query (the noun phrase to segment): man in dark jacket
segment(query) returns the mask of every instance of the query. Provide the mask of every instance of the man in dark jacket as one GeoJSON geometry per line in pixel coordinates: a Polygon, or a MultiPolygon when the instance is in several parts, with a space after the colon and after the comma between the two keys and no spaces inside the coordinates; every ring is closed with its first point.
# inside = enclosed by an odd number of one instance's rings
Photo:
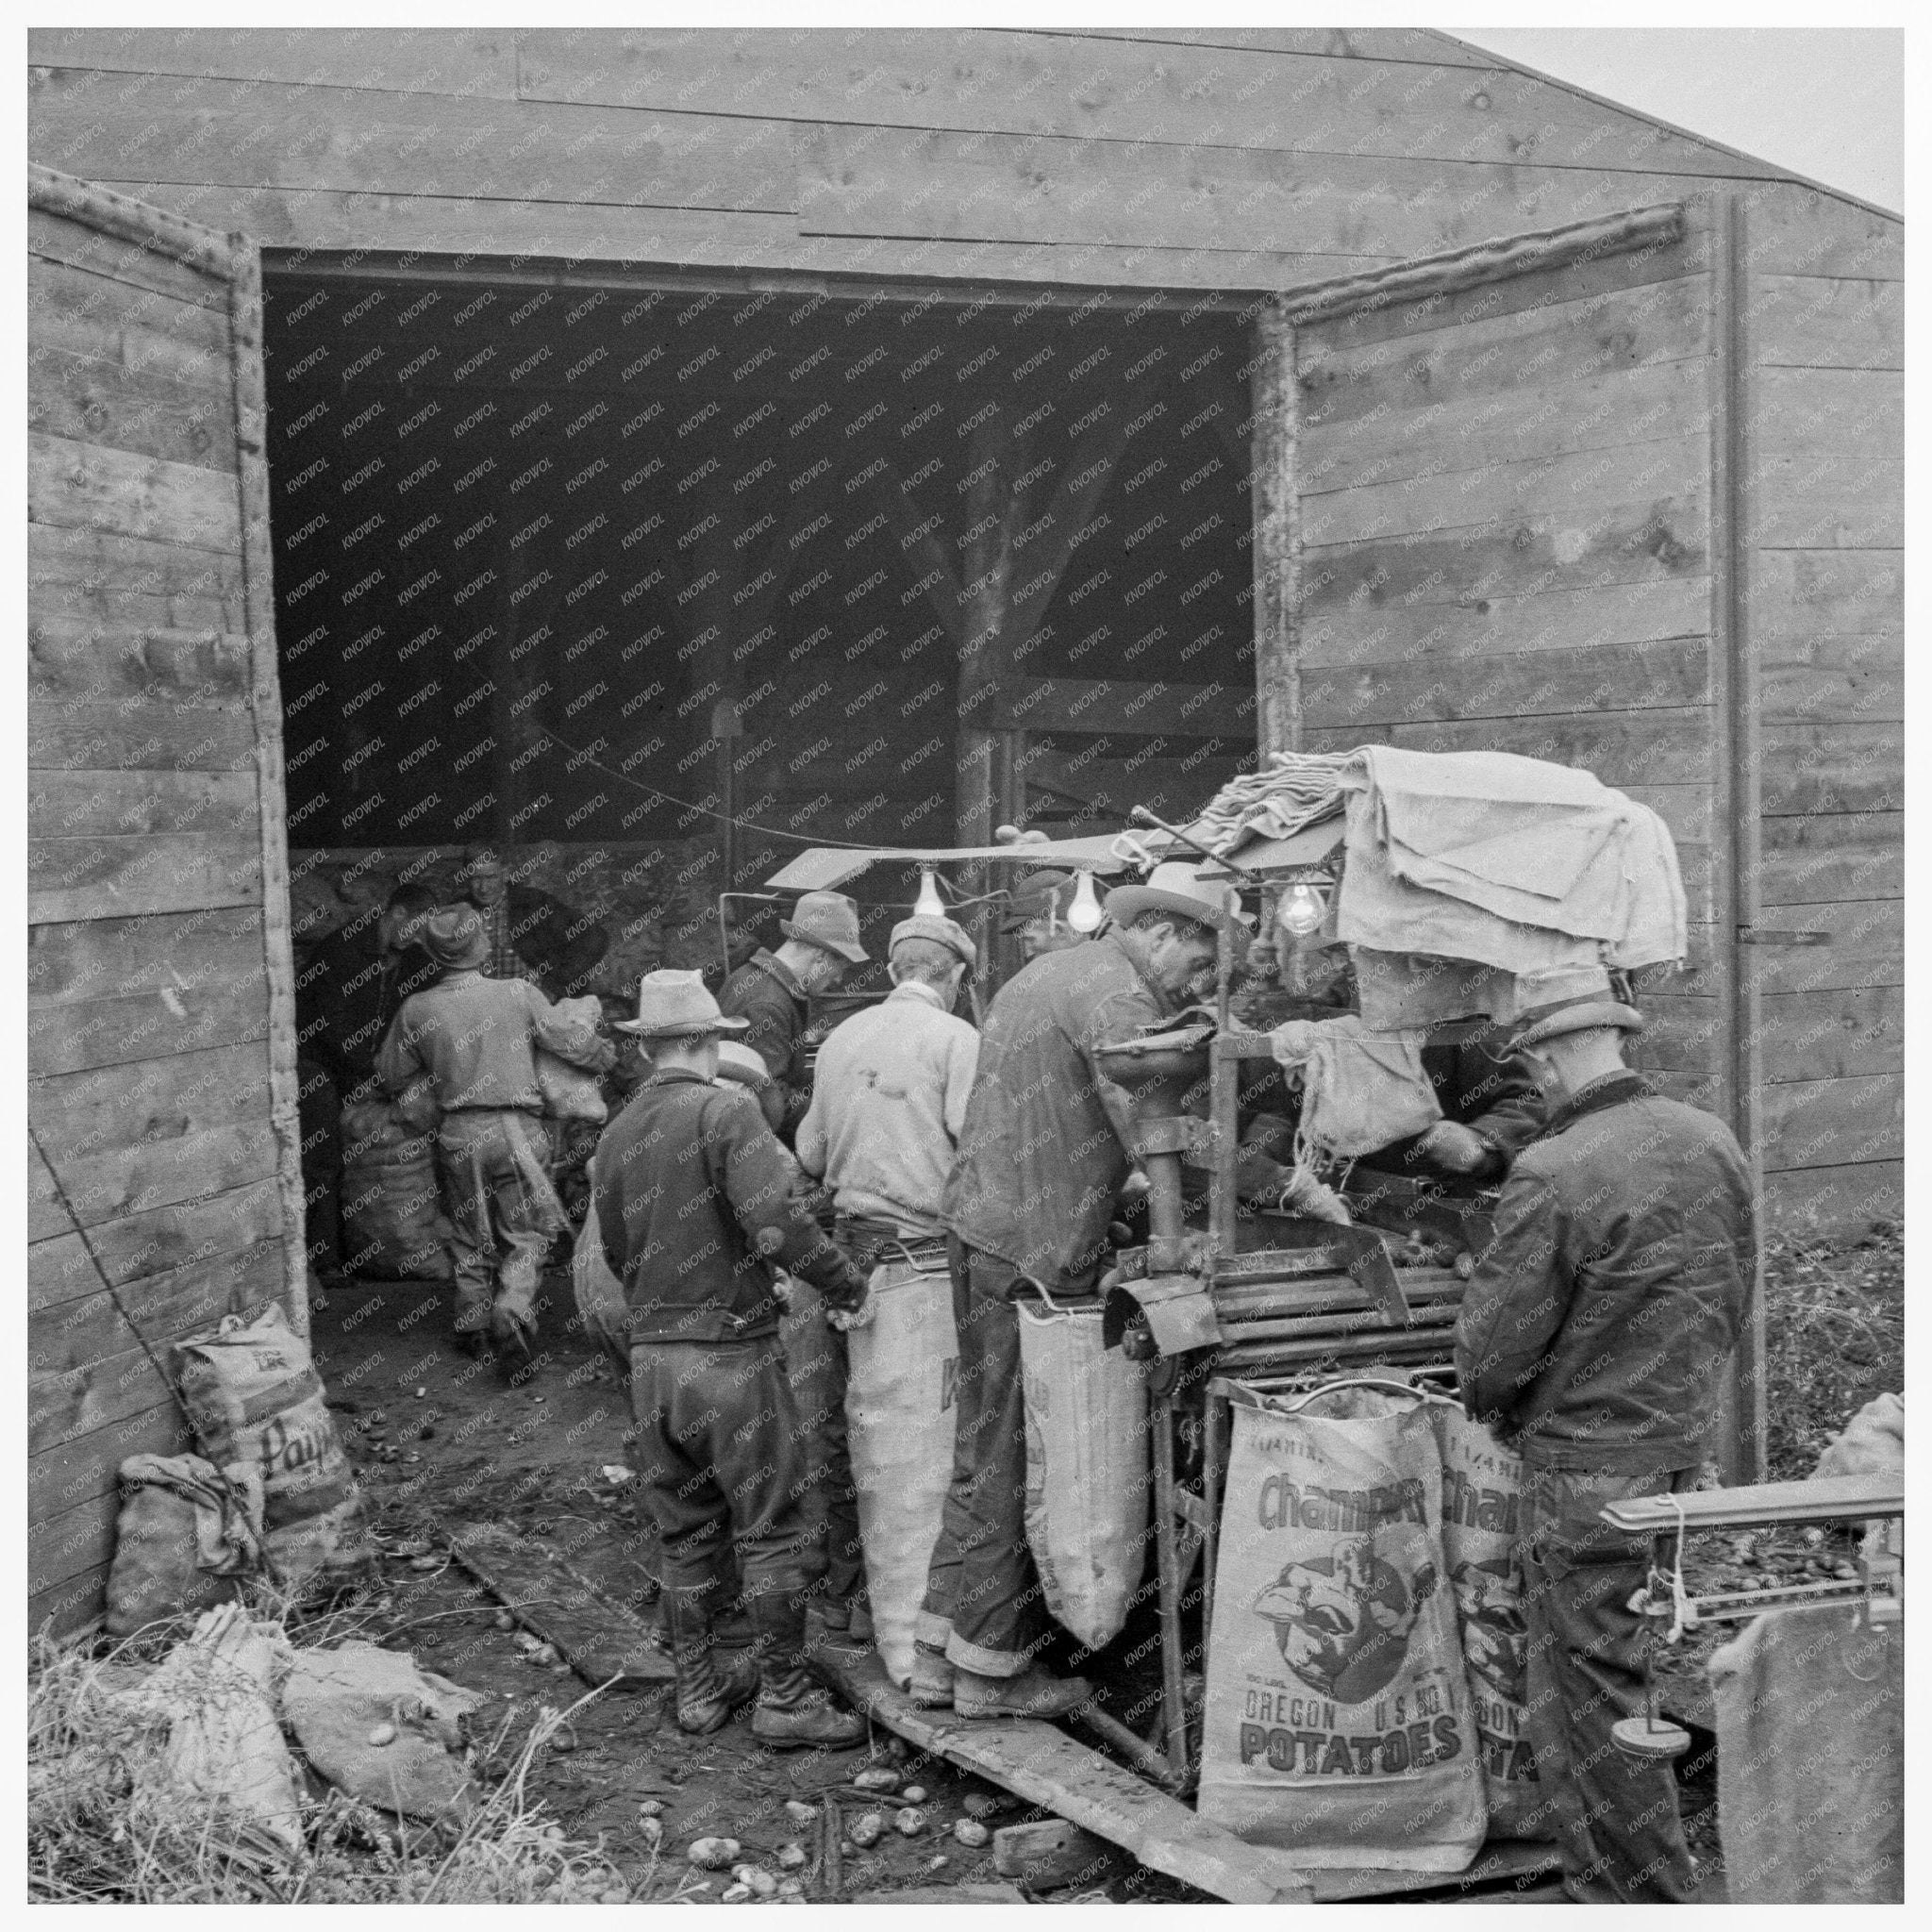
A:
{"type": "Polygon", "coordinates": [[[491,950],[483,971],[490,978],[525,978],[553,1001],[578,995],[609,947],[605,925],[538,889],[512,879],[496,848],[479,843],[465,850],[464,894],[484,919],[491,950]]]}
{"type": "Polygon", "coordinates": [[[810,1283],[829,1307],[849,1310],[861,1305],[867,1281],[791,1199],[792,1166],[748,1088],[718,1083],[720,1036],[747,1026],[723,1014],[698,974],[658,970],[641,982],[638,1021],[616,1023],[644,1040],[654,1070],[601,1141],[592,1169],[592,1203],[606,1255],[627,1301],[633,1396],[644,1500],[662,1540],[665,1603],[676,1675],[677,1724],[694,1735],[714,1731],[757,1692],[752,1733],[766,1743],[846,1745],[864,1739],[865,1721],[835,1706],[806,1672],[804,1618],[810,1585],[804,1438],[779,1338],[778,1265],[810,1283]],[[757,1669],[717,1666],[710,1648],[710,1615],[724,1539],[735,1539],[757,1640],[757,1669]]]}
{"type": "Polygon", "coordinates": [[[1686,1491],[1694,1485],[1755,1274],[1757,1241],[1750,1169],[1735,1139],[1716,1117],[1662,1096],[1624,1064],[1622,1036],[1643,1026],[1634,1008],[1596,997],[1532,1015],[1513,1041],[1535,1063],[1553,1111],[1541,1136],[1518,1155],[1496,1212],[1496,1235],[1471,1279],[1456,1332],[1456,1362],[1468,1410],[1513,1441],[1525,1461],[1522,1537],[1528,1643],[1528,1734],[1558,1823],[1566,1888],[1579,1902],[1685,1902],[1696,1894],[1670,1767],[1626,1760],[1610,1739],[1615,1722],[1642,1712],[1642,1621],[1627,1606],[1647,1576],[1649,1542],[1619,1536],[1599,1520],[1604,1506],[1627,1497],[1686,1491]]]}
{"type": "Polygon", "coordinates": [[[745,1043],[759,1054],[777,1087],[782,1107],[779,1136],[790,1146],[810,1102],[810,1083],[806,1068],[809,997],[832,991],[852,966],[869,959],[860,941],[857,904],[844,894],[814,891],[799,897],[791,919],[779,921],[783,942],[774,953],[761,948],[727,977],[717,998],[723,1013],[748,1022],[745,1043]]]}

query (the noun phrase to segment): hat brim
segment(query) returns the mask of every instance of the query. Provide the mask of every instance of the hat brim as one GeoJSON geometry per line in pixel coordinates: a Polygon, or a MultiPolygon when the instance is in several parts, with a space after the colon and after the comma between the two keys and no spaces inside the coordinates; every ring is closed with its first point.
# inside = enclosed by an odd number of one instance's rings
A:
{"type": "Polygon", "coordinates": [[[750,1021],[722,1015],[719,1019],[671,1026],[656,1025],[637,1021],[617,1021],[611,1023],[612,1030],[646,1038],[679,1039],[698,1039],[749,1031],[750,1021]]]}
{"type": "Polygon", "coordinates": [[[1168,913],[1211,931],[1225,927],[1236,939],[1253,940],[1252,928],[1240,918],[1220,912],[1200,901],[1151,886],[1124,885],[1114,888],[1107,896],[1105,910],[1116,925],[1127,926],[1149,912],[1168,913]]]}
{"type": "Polygon", "coordinates": [[[798,931],[793,921],[782,919],[778,923],[780,931],[786,938],[817,946],[853,964],[867,963],[871,956],[856,942],[841,941],[815,933],[798,931]]]}
{"type": "Polygon", "coordinates": [[[1511,1050],[1532,1047],[1573,1033],[1614,1027],[1633,1036],[1647,1030],[1644,1017],[1633,1008],[1607,999],[1580,1002],[1537,1020],[1513,1036],[1510,1042],[1511,1050]]]}
{"type": "Polygon", "coordinates": [[[488,963],[490,949],[487,939],[475,945],[453,952],[435,948],[419,937],[415,941],[436,965],[446,971],[478,970],[488,963]]]}

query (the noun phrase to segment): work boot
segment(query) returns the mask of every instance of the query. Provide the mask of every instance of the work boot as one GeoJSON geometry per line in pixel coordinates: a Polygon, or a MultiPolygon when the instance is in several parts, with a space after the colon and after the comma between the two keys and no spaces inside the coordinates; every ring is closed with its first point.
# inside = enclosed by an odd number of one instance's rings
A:
{"type": "Polygon", "coordinates": [[[782,1748],[808,1745],[844,1746],[862,1742],[868,1734],[865,1718],[836,1704],[830,1693],[801,1666],[767,1663],[760,1666],[758,1693],[751,1726],[754,1738],[768,1745],[782,1748]]]}
{"type": "Polygon", "coordinates": [[[1063,1716],[1091,1699],[1091,1685],[1080,1677],[1056,1678],[1038,1663],[1030,1663],[1016,1675],[993,1678],[955,1666],[952,1705],[960,1717],[1051,1719],[1063,1716]]]}
{"type": "Polygon", "coordinates": [[[758,1666],[748,1655],[727,1655],[722,1666],[712,1653],[709,1620],[700,1608],[669,1591],[662,1599],[675,1676],[676,1719],[680,1729],[691,1735],[707,1735],[720,1729],[735,1711],[757,1695],[759,1679],[758,1666]]]}
{"type": "Polygon", "coordinates": [[[955,1700],[956,1668],[941,1649],[915,1642],[914,1658],[908,1690],[912,1702],[919,1707],[932,1709],[952,1707],[955,1700]]]}

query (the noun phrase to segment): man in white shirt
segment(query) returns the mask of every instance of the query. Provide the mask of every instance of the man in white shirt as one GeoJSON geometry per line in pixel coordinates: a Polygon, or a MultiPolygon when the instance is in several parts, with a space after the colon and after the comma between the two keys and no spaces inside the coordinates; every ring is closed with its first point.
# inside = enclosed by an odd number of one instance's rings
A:
{"type": "MultiPolygon", "coordinates": [[[[796,1153],[801,1166],[831,1190],[836,1216],[834,1235],[856,1262],[867,1270],[883,1242],[912,1249],[944,1241],[939,1203],[951,1169],[976,1067],[979,1036],[952,1010],[961,982],[977,959],[969,935],[951,919],[914,916],[891,929],[888,969],[895,989],[883,1003],[862,1009],[834,1028],[819,1050],[811,1103],[796,1133],[796,1153]]],[[[847,1444],[845,1404],[847,1363],[844,1333],[829,1324],[814,1290],[798,1283],[793,1314],[809,1312],[792,1355],[792,1377],[804,1421],[811,1430],[808,1465],[826,1538],[826,1567],[818,1618],[828,1634],[865,1635],[863,1559],[847,1444]]]]}

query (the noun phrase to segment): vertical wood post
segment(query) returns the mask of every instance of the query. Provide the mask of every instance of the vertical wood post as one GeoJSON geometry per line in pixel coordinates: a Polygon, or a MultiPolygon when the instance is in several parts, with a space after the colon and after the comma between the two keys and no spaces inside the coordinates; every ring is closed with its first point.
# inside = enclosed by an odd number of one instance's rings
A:
{"type": "MultiPolygon", "coordinates": [[[[1718,1105],[1748,1157],[1755,1199],[1763,1202],[1760,991],[1740,934],[1757,924],[1761,893],[1761,800],[1757,667],[1746,627],[1743,575],[1748,559],[1746,434],[1747,418],[1742,210],[1735,194],[1718,192],[1712,198],[1713,228],[1710,378],[1710,644],[1713,702],[1711,839],[1718,1105]]],[[[1729,1484],[1767,1478],[1768,1420],[1764,1401],[1767,1357],[1766,1315],[1761,1264],[1754,1280],[1748,1315],[1720,1404],[1719,1457],[1722,1475],[1729,1484]]]]}
{"type": "Polygon", "coordinates": [[[1251,504],[1258,748],[1264,767],[1267,752],[1300,749],[1302,732],[1299,586],[1300,525],[1295,475],[1299,393],[1295,375],[1296,330],[1279,299],[1270,299],[1256,317],[1251,372],[1251,504]]]}

